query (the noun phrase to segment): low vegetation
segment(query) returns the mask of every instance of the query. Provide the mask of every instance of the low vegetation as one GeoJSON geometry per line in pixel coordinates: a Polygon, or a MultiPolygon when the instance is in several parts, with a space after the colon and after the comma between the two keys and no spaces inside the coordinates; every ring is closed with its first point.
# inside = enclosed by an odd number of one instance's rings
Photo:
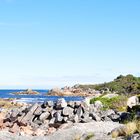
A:
{"type": "Polygon", "coordinates": [[[88,88],[98,90],[100,91],[108,89],[112,92],[116,92],[120,94],[139,94],[140,92],[140,77],[136,77],[132,75],[128,74],[130,75],[125,76],[121,75],[117,77],[117,78],[110,82],[101,84],[91,85],[79,85],[79,87],[85,90],[90,89],[88,88]]]}
{"type": "Polygon", "coordinates": [[[0,108],[6,109],[17,108],[19,106],[21,105],[15,104],[11,101],[13,101],[13,99],[0,99],[0,108]]]}
{"type": "Polygon", "coordinates": [[[94,101],[101,101],[102,102],[104,107],[103,106],[103,110],[111,109],[115,109],[119,111],[126,111],[127,105],[127,98],[128,97],[124,96],[121,95],[116,97],[110,98],[103,98],[102,96],[95,98],[91,99],[90,103],[93,104],[96,102],[94,101]]]}
{"type": "Polygon", "coordinates": [[[127,124],[124,125],[126,126],[118,128],[117,130],[112,132],[112,138],[116,138],[120,136],[124,136],[126,139],[130,139],[130,138],[134,133],[138,132],[140,135],[140,120],[133,120],[132,122],[128,122],[127,124]]]}

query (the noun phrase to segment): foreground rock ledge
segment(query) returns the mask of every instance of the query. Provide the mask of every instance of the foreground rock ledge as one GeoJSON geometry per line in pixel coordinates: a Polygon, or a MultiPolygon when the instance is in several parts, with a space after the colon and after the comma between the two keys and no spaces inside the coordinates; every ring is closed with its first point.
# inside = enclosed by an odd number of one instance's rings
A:
{"type": "Polygon", "coordinates": [[[86,136],[93,134],[93,138],[90,140],[112,140],[111,136],[108,135],[113,129],[117,127],[122,126],[121,124],[113,122],[92,122],[88,123],[84,123],[86,124],[80,123],[74,124],[71,126],[65,129],[61,129],[48,136],[34,136],[36,137],[28,136],[20,136],[13,134],[10,133],[6,131],[0,131],[0,139],[5,140],[38,140],[78,140],[85,140],[86,136]]]}

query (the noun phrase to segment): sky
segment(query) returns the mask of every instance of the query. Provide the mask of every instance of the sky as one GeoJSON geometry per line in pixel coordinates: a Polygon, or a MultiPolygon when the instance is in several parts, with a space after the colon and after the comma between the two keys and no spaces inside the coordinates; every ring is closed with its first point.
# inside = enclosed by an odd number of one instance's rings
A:
{"type": "Polygon", "coordinates": [[[117,77],[119,75],[133,74],[136,76],[140,76],[140,67],[139,63],[140,57],[140,1],[138,0],[63,0],[0,0],[0,89],[13,88],[23,88],[46,89],[54,87],[62,87],[68,85],[80,84],[99,83],[110,81],[117,77]]]}

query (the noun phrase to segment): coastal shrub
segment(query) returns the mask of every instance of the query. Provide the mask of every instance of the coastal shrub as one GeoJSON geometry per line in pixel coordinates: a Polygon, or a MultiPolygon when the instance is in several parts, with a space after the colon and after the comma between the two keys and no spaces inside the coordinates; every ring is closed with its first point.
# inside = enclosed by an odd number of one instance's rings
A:
{"type": "Polygon", "coordinates": [[[140,77],[136,77],[130,74],[126,76],[121,75],[117,77],[117,78],[110,82],[101,84],[91,85],[79,85],[79,87],[85,90],[90,89],[88,88],[97,90],[101,91],[104,90],[104,91],[108,88],[111,92],[115,92],[119,94],[127,94],[125,95],[134,94],[139,94],[140,92],[140,77]]]}
{"type": "Polygon", "coordinates": [[[127,97],[125,96],[116,96],[118,97],[108,98],[99,97],[91,99],[90,103],[93,104],[96,102],[94,101],[101,101],[102,102],[104,107],[103,106],[103,110],[111,109],[115,109],[119,111],[125,111],[127,107],[127,97]]]}

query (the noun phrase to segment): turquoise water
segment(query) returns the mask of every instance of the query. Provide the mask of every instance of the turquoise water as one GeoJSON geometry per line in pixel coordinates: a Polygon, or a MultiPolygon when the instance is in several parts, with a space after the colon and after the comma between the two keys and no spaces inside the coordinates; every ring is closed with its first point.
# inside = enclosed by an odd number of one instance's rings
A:
{"type": "Polygon", "coordinates": [[[48,90],[34,90],[40,93],[39,95],[15,95],[11,93],[22,91],[24,90],[0,90],[0,98],[7,98],[5,99],[10,98],[15,98],[18,100],[16,101],[23,102],[32,103],[36,102],[40,103],[48,100],[55,101],[59,98],[65,98],[66,101],[78,101],[83,100],[83,97],[74,97],[76,96],[68,97],[52,96],[46,96],[48,92],[48,90]]]}

